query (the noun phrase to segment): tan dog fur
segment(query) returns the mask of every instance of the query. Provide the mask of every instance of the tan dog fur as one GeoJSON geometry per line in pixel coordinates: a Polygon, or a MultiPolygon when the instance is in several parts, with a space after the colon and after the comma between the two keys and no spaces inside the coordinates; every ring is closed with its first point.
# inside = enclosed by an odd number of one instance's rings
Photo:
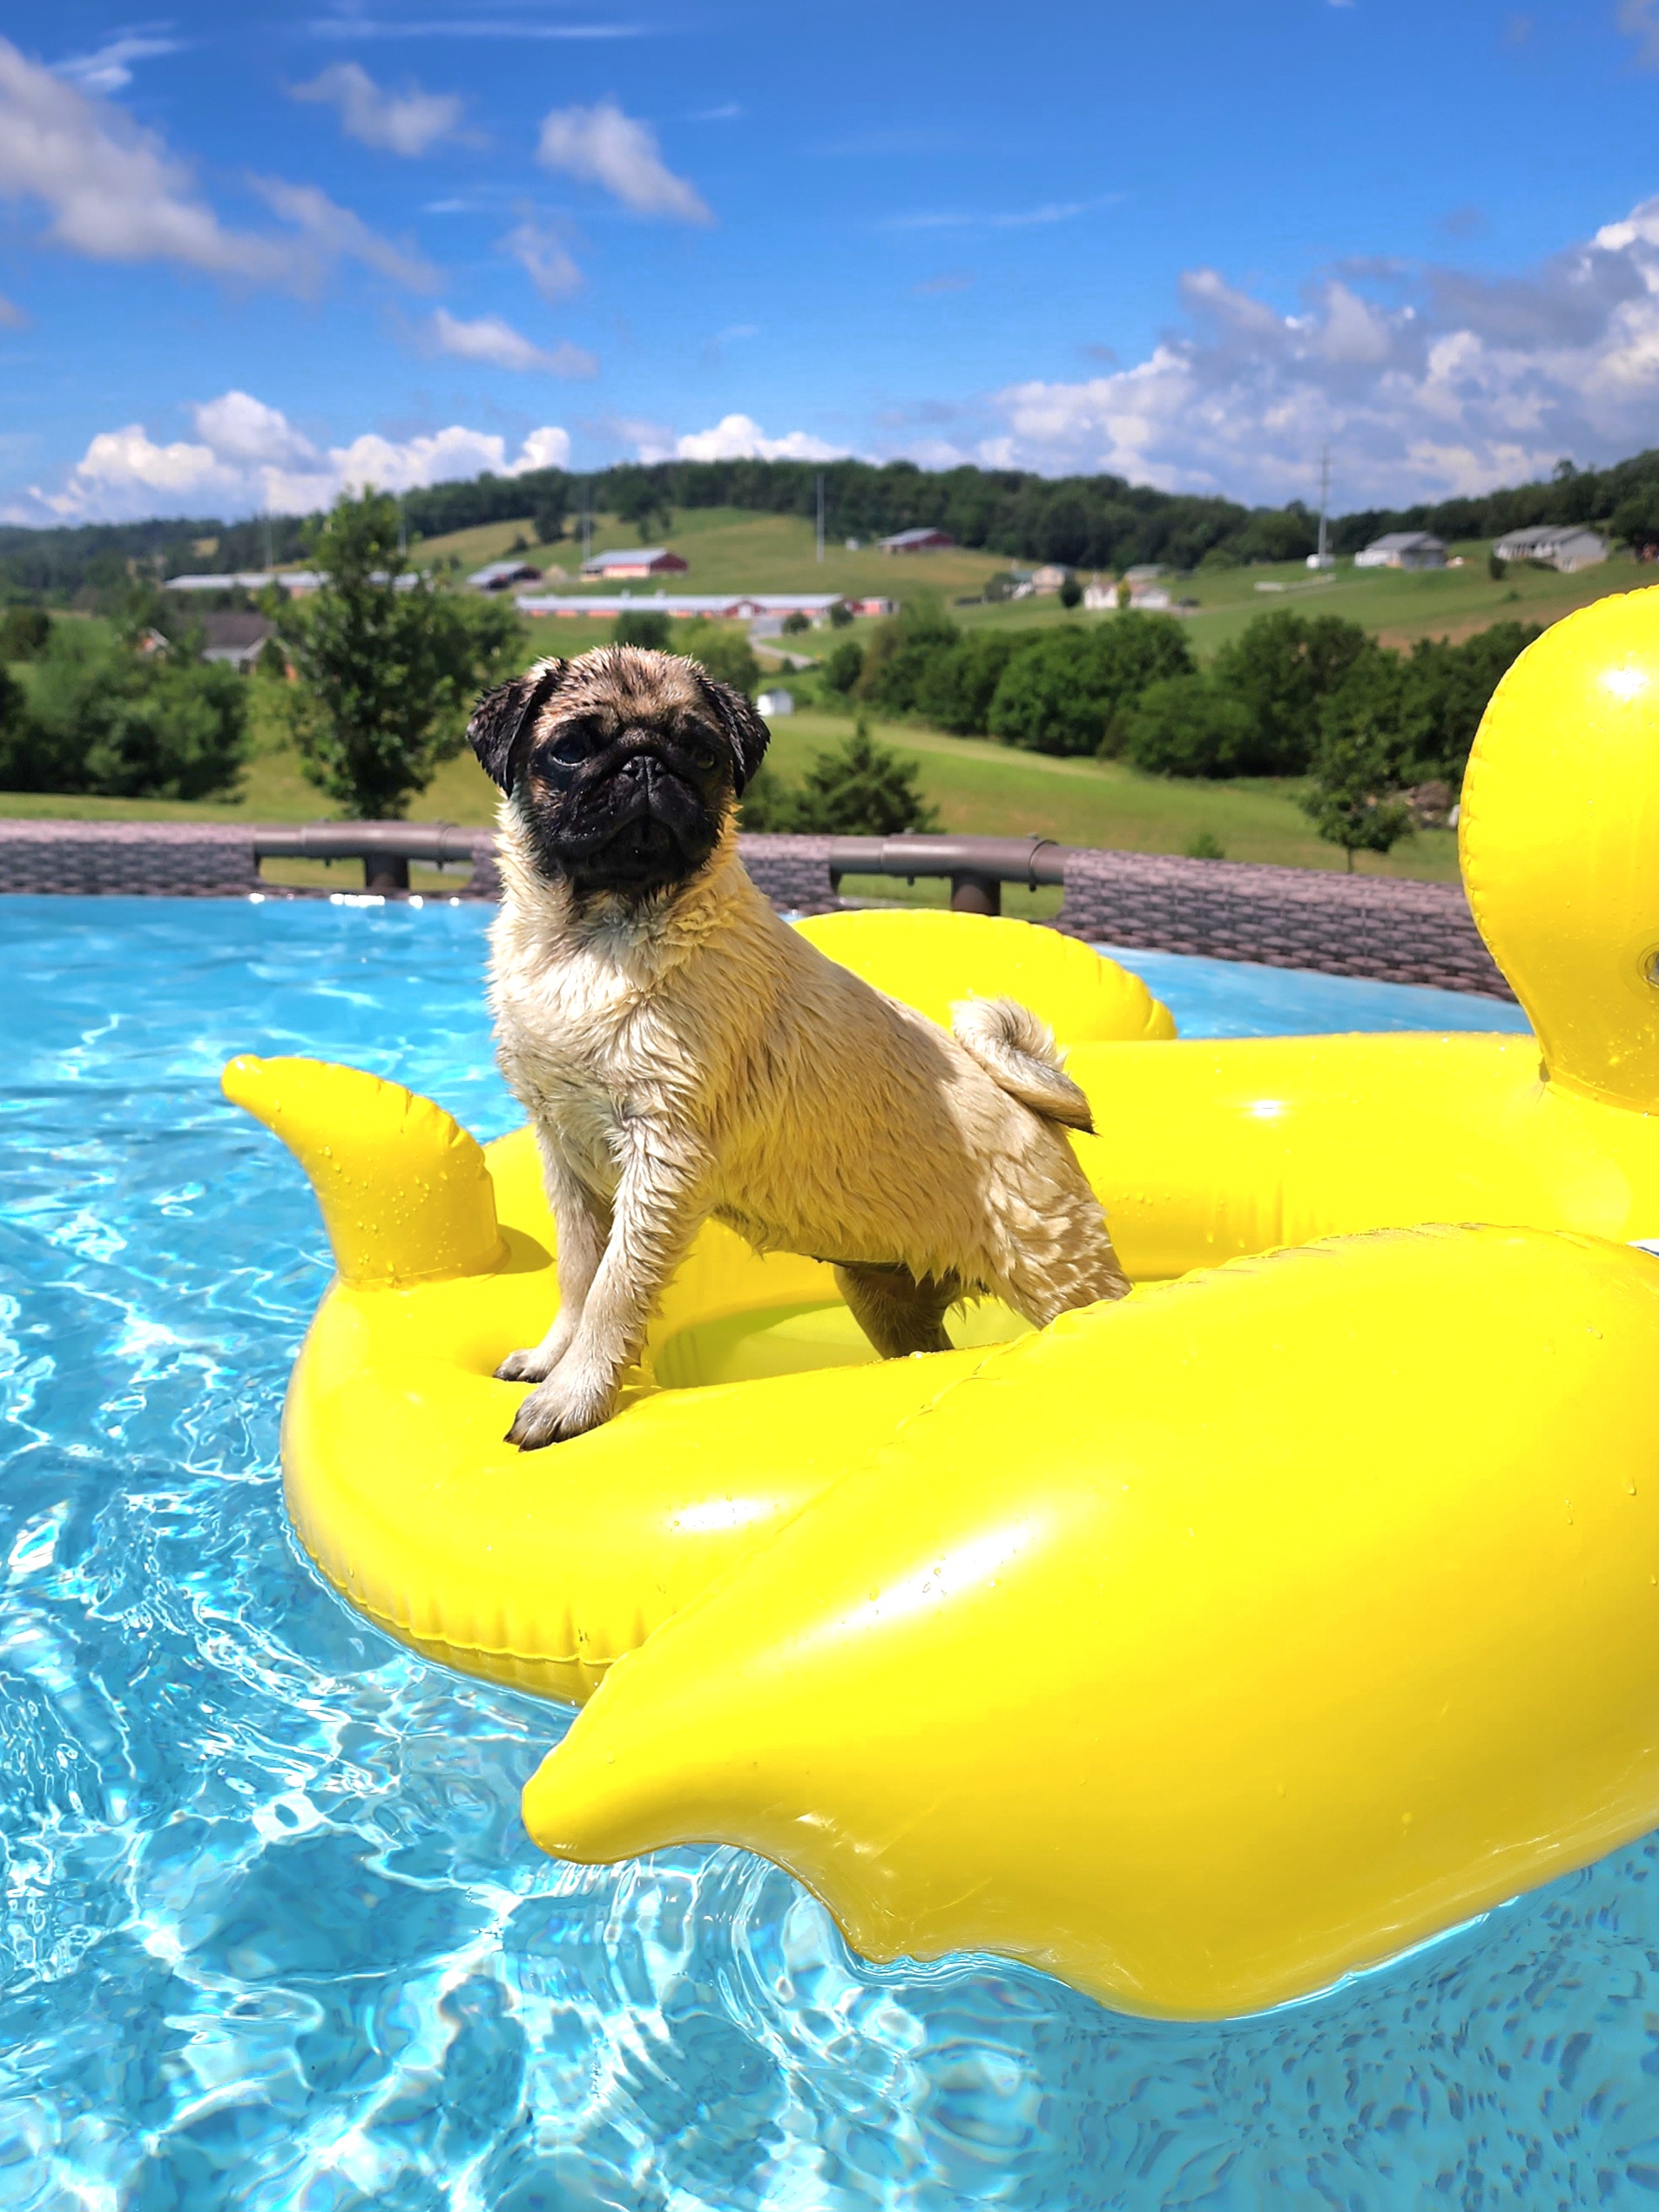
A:
{"type": "Polygon", "coordinates": [[[1051,1038],[1025,1010],[999,1001],[957,1009],[959,1041],[832,963],[778,918],[738,860],[732,811],[712,859],[690,880],[640,903],[606,894],[582,897],[543,867],[512,798],[501,805],[500,860],[505,900],[493,928],[490,993],[502,1071],[536,1126],[557,1228],[561,1311],[544,1342],[503,1362],[501,1375],[534,1382],[510,1435],[527,1449],[583,1433],[612,1413],[624,1370],[639,1358],[653,1306],[702,1222],[714,1214],[761,1250],[789,1250],[834,1261],[859,1322],[884,1355],[944,1346],[944,1311],[963,1295],[996,1294],[1038,1327],[1066,1310],[1127,1291],[1100,1208],[1054,1115],[1087,1126],[1087,1104],[1060,1069],[1051,1038]]]}

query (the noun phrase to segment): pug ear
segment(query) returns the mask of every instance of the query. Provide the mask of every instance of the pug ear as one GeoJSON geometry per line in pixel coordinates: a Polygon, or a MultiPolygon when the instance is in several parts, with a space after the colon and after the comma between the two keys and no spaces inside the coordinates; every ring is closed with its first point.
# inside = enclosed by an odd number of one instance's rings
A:
{"type": "Polygon", "coordinates": [[[726,683],[704,677],[703,686],[724,729],[732,753],[734,790],[739,796],[759,768],[769,742],[769,731],[751,702],[744,693],[726,683]]]}
{"type": "Polygon", "coordinates": [[[543,708],[563,682],[570,664],[562,658],[540,665],[525,676],[502,684],[482,695],[469,721],[465,735],[485,771],[504,793],[513,788],[526,742],[543,708]]]}

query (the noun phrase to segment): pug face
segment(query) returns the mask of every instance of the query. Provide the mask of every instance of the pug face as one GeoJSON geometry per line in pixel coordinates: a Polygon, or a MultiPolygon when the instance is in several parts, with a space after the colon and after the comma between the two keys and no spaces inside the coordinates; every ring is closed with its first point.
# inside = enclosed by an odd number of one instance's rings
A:
{"type": "Polygon", "coordinates": [[[605,892],[643,900],[695,877],[714,852],[738,796],[761,763],[769,735],[748,699],[684,658],[629,647],[607,647],[571,660],[547,660],[481,698],[466,732],[481,763],[520,814],[538,865],[549,878],[567,880],[579,896],[605,892]]]}

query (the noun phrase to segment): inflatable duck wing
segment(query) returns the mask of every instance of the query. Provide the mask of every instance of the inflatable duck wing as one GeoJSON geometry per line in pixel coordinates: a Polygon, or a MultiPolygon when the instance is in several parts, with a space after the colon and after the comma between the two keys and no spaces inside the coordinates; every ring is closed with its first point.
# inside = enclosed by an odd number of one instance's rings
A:
{"type": "Polygon", "coordinates": [[[689,1840],[743,1844],[793,1870],[873,1959],[976,1948],[1015,1954],[1134,2013],[1233,2014],[1304,1995],[1659,1824],[1659,1437],[1650,1383],[1659,1338],[1659,1260],[1624,1248],[1522,1230],[1389,1231],[1249,1261],[1071,1316],[992,1356],[621,1663],[526,1790],[526,1825],[547,1850],[602,1861],[689,1840]]]}

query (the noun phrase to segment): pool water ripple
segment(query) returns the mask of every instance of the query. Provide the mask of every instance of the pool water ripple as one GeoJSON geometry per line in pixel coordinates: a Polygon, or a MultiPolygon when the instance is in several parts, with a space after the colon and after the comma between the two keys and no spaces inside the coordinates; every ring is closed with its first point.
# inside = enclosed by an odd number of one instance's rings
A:
{"type": "MultiPolygon", "coordinates": [[[[287,1373],[327,1273],[309,1192],[284,1153],[217,1097],[220,1063],[239,1048],[348,1057],[433,1093],[487,1137],[516,1118],[489,1061],[477,912],[14,899],[0,902],[0,995],[7,1058],[0,1130],[0,2205],[37,2212],[355,2211],[841,2212],[841,2208],[1094,2208],[1651,2205],[1659,2196],[1659,1856],[1645,1842],[1317,2000],[1252,2021],[1198,2027],[1126,2021],[1034,1972],[975,1959],[878,1969],[854,1960],[823,1910],[779,1871],[736,1851],[680,1850],[616,1869],[558,1868],[524,1838],[517,1792],[568,1715],[419,1662],[350,1613],[304,1562],[282,1516],[276,1434],[287,1373]]],[[[1440,997],[1146,958],[1191,1032],[1443,1022],[1440,997]]],[[[1515,1010],[1461,1001],[1463,1015],[1515,1027],[1515,1010]]]]}

